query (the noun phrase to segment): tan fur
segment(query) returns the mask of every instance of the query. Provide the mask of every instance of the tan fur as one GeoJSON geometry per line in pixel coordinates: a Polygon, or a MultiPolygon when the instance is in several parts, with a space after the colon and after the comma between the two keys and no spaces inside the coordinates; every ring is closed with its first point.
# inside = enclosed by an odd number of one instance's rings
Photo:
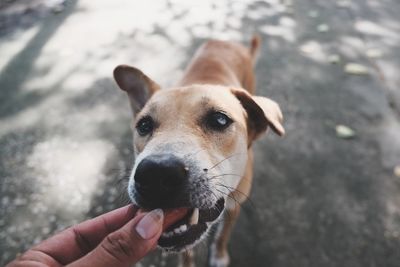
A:
{"type": "MultiPolygon", "coordinates": [[[[252,45],[250,50],[240,44],[217,41],[210,41],[201,47],[189,65],[184,76],[179,84],[183,86],[197,83],[214,84],[236,87],[245,88],[249,93],[253,94],[255,90],[255,79],[253,69],[254,62],[253,62],[260,44],[259,36],[252,39],[252,45]]],[[[251,189],[253,153],[251,147],[248,151],[249,154],[245,174],[241,180],[236,190],[230,194],[231,199],[227,201],[238,201],[233,204],[234,207],[229,210],[225,216],[222,230],[216,241],[217,257],[228,257],[227,245],[232,228],[240,212],[240,204],[244,202],[249,194],[251,189]]],[[[227,156],[231,153],[230,146],[224,149],[227,156]]]]}
{"type": "Polygon", "coordinates": [[[252,47],[251,50],[238,43],[226,42],[215,40],[210,40],[201,47],[199,49],[190,63],[182,79],[178,85],[183,86],[194,84],[214,84],[221,85],[244,88],[248,90],[250,93],[254,93],[255,79],[252,68],[253,66],[253,60],[251,52],[252,50],[254,55],[259,47],[252,47]]]}
{"type": "MultiPolygon", "coordinates": [[[[182,136],[196,136],[196,142],[200,143],[201,147],[206,150],[211,152],[214,150],[222,151],[225,157],[231,155],[238,142],[240,136],[246,136],[246,123],[240,103],[234,95],[224,90],[218,90],[198,85],[179,88],[174,88],[167,90],[162,90],[149,100],[147,104],[136,117],[134,124],[142,117],[150,113],[159,121],[163,122],[158,131],[159,137],[155,138],[153,136],[152,140],[157,139],[158,143],[182,136]],[[236,131],[231,131],[226,134],[223,139],[211,132],[205,132],[198,126],[198,122],[203,114],[199,111],[206,110],[208,106],[222,108],[236,121],[235,125],[236,131]],[[168,105],[170,108],[161,110],[156,107],[163,107],[168,105]],[[170,105],[171,99],[174,99],[174,105],[170,105]],[[207,103],[204,103],[203,99],[207,99],[207,103]],[[208,98],[207,94],[214,98],[208,98]]],[[[141,137],[136,134],[134,137],[135,141],[135,147],[139,153],[141,152],[150,139],[141,137]]],[[[216,163],[219,159],[215,158],[212,163],[216,163]]],[[[209,153],[212,155],[216,153],[209,153]]]]}
{"type": "MultiPolygon", "coordinates": [[[[253,72],[253,61],[260,44],[260,39],[257,37],[252,40],[252,46],[250,50],[239,44],[216,41],[210,41],[201,47],[189,65],[182,80],[179,85],[187,85],[199,83],[205,83],[223,85],[244,88],[249,92],[253,94],[255,90],[255,78],[253,72]]],[[[227,256],[227,244],[231,230],[237,217],[239,216],[240,206],[234,202],[234,208],[229,210],[226,216],[222,231],[216,242],[217,256],[222,257],[227,256]]],[[[246,171],[237,188],[230,196],[235,201],[241,204],[245,201],[250,192],[251,187],[253,154],[251,149],[249,149],[249,157],[246,166],[246,171]]],[[[225,154],[229,156],[230,150],[227,146],[225,154]]]]}
{"type": "MultiPolygon", "coordinates": [[[[253,68],[260,45],[260,38],[256,35],[252,40],[249,48],[237,43],[212,40],[204,44],[197,52],[188,66],[183,77],[176,87],[165,90],[158,90],[158,85],[136,68],[127,66],[120,66],[115,69],[114,76],[120,88],[127,92],[135,115],[134,125],[143,117],[151,114],[155,121],[160,122],[152,136],[141,137],[134,131],[135,152],[140,155],[137,159],[155,151],[163,144],[168,143],[176,144],[184,150],[196,146],[203,154],[203,159],[213,165],[232,156],[230,167],[244,175],[234,182],[230,180],[223,180],[231,187],[230,194],[226,201],[226,208],[227,212],[222,226],[212,246],[216,250],[212,254],[214,266],[225,266],[228,261],[227,243],[233,226],[240,211],[240,204],[244,202],[250,193],[252,181],[253,154],[251,143],[270,127],[276,134],[283,135],[282,114],[277,104],[268,98],[252,96],[255,90],[255,79],[253,68]],[[211,109],[223,110],[235,122],[223,134],[205,130],[200,119],[205,116],[204,112],[211,109]],[[140,92],[141,88],[145,88],[146,92],[140,92]],[[236,154],[240,155],[236,158],[232,158],[236,154]]],[[[193,266],[193,253],[189,250],[183,257],[183,266],[193,266]]]]}

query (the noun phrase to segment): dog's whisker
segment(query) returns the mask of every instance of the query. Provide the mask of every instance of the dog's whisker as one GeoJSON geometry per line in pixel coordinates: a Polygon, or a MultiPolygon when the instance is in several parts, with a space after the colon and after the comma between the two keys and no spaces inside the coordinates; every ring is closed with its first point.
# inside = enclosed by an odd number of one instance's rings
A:
{"type": "Polygon", "coordinates": [[[224,185],[220,183],[218,183],[215,185],[222,187],[223,187],[229,190],[232,190],[232,192],[236,192],[240,194],[245,197],[246,201],[248,201],[253,208],[256,208],[256,205],[255,204],[250,197],[246,194],[235,188],[224,185]]]}
{"type": "MultiPolygon", "coordinates": [[[[215,198],[218,199],[219,199],[214,192],[211,191],[215,198]]],[[[223,211],[221,210],[217,207],[216,207],[219,212],[221,213],[223,211]]]]}
{"type": "Polygon", "coordinates": [[[222,174],[218,175],[215,175],[207,178],[208,182],[209,181],[216,179],[220,177],[227,176],[232,176],[241,177],[241,175],[235,174],[222,174]]]}
{"type": "Polygon", "coordinates": [[[229,194],[225,193],[224,191],[220,190],[217,188],[215,188],[217,191],[223,195],[224,195],[231,199],[240,206],[241,206],[243,205],[234,198],[234,197],[229,194]]]}
{"type": "Polygon", "coordinates": [[[210,191],[211,193],[215,198],[217,201],[219,199],[217,195],[212,191],[210,191]]]}
{"type": "MultiPolygon", "coordinates": [[[[219,197],[215,194],[216,193],[210,190],[206,190],[209,192],[213,195],[216,200],[217,200],[221,197],[219,197]]],[[[216,207],[219,212],[221,213],[224,211],[222,210],[217,207],[216,207]]],[[[205,189],[205,190],[207,189],[203,186],[202,185],[201,189],[205,189]]]]}
{"type": "Polygon", "coordinates": [[[239,190],[238,190],[235,188],[221,184],[222,183],[218,183],[217,186],[220,186],[225,188],[229,190],[232,190],[231,193],[235,192],[239,193],[245,197],[247,199],[245,200],[249,200],[251,201],[250,197],[244,193],[239,190]]]}
{"type": "MultiPolygon", "coordinates": [[[[236,203],[236,199],[233,198],[230,194],[231,193],[227,193],[225,192],[221,189],[215,188],[217,191],[223,195],[228,197],[234,200],[235,200],[236,203]]],[[[240,204],[239,202],[238,204],[240,204]]]]}
{"type": "Polygon", "coordinates": [[[210,168],[207,169],[210,170],[211,170],[218,166],[218,165],[231,158],[235,156],[238,156],[243,154],[247,154],[247,152],[245,153],[235,153],[225,158],[218,162],[210,168]]]}
{"type": "MultiPolygon", "coordinates": [[[[218,189],[215,189],[222,194],[226,195],[226,196],[232,200],[243,209],[248,210],[249,207],[243,206],[243,203],[239,202],[236,198],[230,195],[225,193],[222,191],[218,189]]],[[[231,210],[230,212],[227,208],[225,211],[226,211],[227,215],[229,218],[230,220],[232,217],[231,213],[230,215],[231,210]]],[[[257,212],[257,207],[253,205],[252,204],[252,208],[257,212]]]]}
{"type": "Polygon", "coordinates": [[[246,183],[250,184],[252,183],[252,179],[250,178],[243,177],[242,175],[234,174],[223,174],[219,175],[215,175],[208,178],[208,182],[209,181],[219,178],[221,176],[229,176],[229,175],[241,177],[241,181],[245,181],[246,183]]]}

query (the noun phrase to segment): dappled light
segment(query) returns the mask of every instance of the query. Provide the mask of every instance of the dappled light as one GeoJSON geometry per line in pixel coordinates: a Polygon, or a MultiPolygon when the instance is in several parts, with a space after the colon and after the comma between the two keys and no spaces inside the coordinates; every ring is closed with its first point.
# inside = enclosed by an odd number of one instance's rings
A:
{"type": "MultiPolygon", "coordinates": [[[[76,139],[74,140],[62,138],[54,137],[55,138],[36,144],[31,154],[27,160],[27,164],[31,169],[31,174],[34,180],[30,182],[35,183],[38,187],[44,189],[40,195],[42,199],[36,199],[41,205],[45,204],[47,209],[62,210],[74,217],[79,217],[91,207],[90,199],[86,197],[96,194],[103,194],[103,190],[101,186],[105,178],[103,172],[104,167],[108,158],[103,155],[111,157],[116,155],[114,149],[110,144],[100,140],[93,140],[84,142],[80,142],[76,139]]],[[[34,208],[37,203],[31,203],[34,208]]]]}
{"type": "MultiPolygon", "coordinates": [[[[399,18],[400,4],[393,0],[288,1],[278,0],[252,1],[208,1],[162,0],[154,1],[102,0],[32,1],[31,6],[20,0],[14,0],[0,8],[0,68],[0,265],[4,264],[32,245],[70,225],[129,203],[126,193],[127,178],[134,161],[131,132],[131,113],[126,95],[118,89],[112,77],[113,69],[120,64],[128,64],[139,68],[164,88],[174,86],[181,76],[186,65],[200,44],[211,38],[242,42],[247,46],[254,33],[260,34],[263,42],[256,70],[257,94],[270,97],[281,105],[287,136],[283,139],[270,135],[255,144],[255,183],[249,203],[245,205],[230,243],[232,266],[396,266],[400,260],[398,250],[400,243],[400,177],[392,172],[400,163],[400,22],[399,18]],[[30,18],[19,22],[17,16],[30,18]]],[[[176,266],[176,257],[157,252],[137,266],[176,266]]],[[[205,265],[207,245],[199,245],[198,262],[205,265]]]]}
{"type": "Polygon", "coordinates": [[[278,37],[280,37],[286,41],[289,42],[293,43],[295,40],[295,29],[296,23],[292,18],[286,17],[282,17],[279,21],[279,25],[267,25],[260,28],[261,32],[265,33],[271,36],[278,37]]]}
{"type": "Polygon", "coordinates": [[[327,63],[327,56],[322,47],[321,44],[314,40],[310,40],[300,46],[300,48],[299,48],[303,55],[312,59],[320,63],[327,63]]]}

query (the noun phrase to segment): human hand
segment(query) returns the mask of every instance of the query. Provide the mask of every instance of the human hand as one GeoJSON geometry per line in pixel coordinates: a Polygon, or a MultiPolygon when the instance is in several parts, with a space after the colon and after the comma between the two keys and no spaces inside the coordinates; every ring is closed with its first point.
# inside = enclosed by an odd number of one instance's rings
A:
{"type": "Polygon", "coordinates": [[[142,213],[137,208],[132,205],[128,205],[95,218],[91,219],[69,228],[63,231],[35,246],[24,253],[15,260],[9,263],[6,267],[57,267],[66,265],[70,267],[97,266],[95,267],[118,266],[131,266],[138,261],[155,248],[162,231],[185,215],[185,210],[177,209],[165,213],[160,209],[142,213]]]}

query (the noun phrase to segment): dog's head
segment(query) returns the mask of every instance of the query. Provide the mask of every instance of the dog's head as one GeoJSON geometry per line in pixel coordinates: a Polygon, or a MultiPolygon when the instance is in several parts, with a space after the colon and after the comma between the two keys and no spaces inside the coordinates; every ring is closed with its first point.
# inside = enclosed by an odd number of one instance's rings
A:
{"type": "Polygon", "coordinates": [[[250,144],[270,127],[276,134],[283,135],[284,130],[281,124],[282,116],[279,106],[269,98],[252,96],[242,89],[210,85],[196,85],[160,90],[158,85],[139,70],[128,66],[118,66],[114,71],[114,77],[119,87],[128,94],[134,117],[133,125],[134,145],[136,160],[130,176],[128,191],[131,201],[145,209],[161,208],[166,210],[181,207],[187,208],[187,215],[164,232],[159,241],[159,246],[170,251],[179,251],[190,248],[202,239],[210,228],[220,217],[225,207],[225,202],[231,192],[235,191],[244,173],[250,144]]]}

